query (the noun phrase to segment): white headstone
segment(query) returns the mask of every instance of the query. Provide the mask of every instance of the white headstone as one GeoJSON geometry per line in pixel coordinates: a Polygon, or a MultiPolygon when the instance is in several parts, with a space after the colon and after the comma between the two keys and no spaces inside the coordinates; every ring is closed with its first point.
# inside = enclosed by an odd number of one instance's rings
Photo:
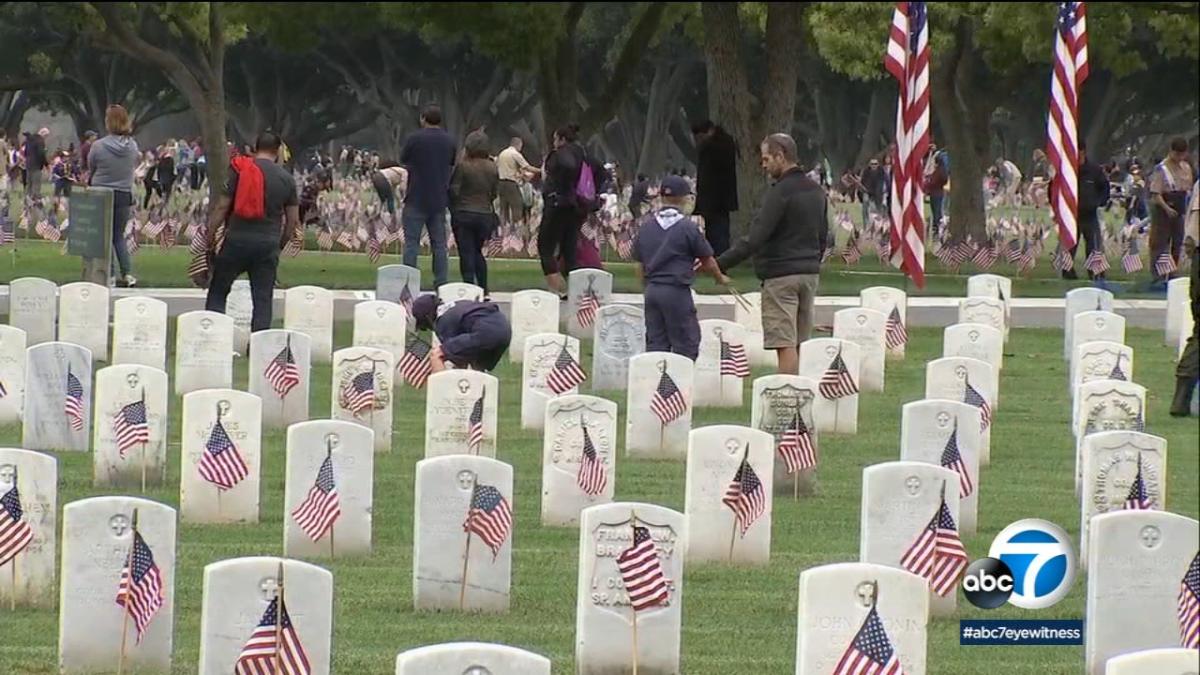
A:
{"type": "Polygon", "coordinates": [[[883,565],[864,563],[840,563],[807,568],[800,574],[799,589],[796,675],[826,675],[832,673],[871,611],[873,596],[877,598],[876,611],[906,675],[922,675],[926,674],[927,626],[930,609],[926,580],[908,572],[883,565]]]}
{"type": "Polygon", "coordinates": [[[999,379],[1003,364],[1003,340],[1001,332],[991,327],[980,324],[956,324],[944,328],[943,357],[965,357],[982,361],[992,366],[993,374],[991,385],[999,401],[999,379]]]}
{"type": "Polygon", "coordinates": [[[329,363],[332,354],[333,332],[333,294],[327,289],[316,286],[299,286],[287,290],[285,294],[284,329],[309,335],[311,342],[311,353],[313,361],[317,363],[329,363]]]}
{"type": "Polygon", "coordinates": [[[59,341],[73,343],[88,348],[96,361],[108,361],[109,291],[106,287],[87,282],[76,282],[63,285],[59,290],[59,314],[58,337],[59,341]]]}
{"type": "MultiPolygon", "coordinates": [[[[981,361],[964,357],[947,357],[930,361],[926,366],[925,399],[942,399],[965,402],[968,385],[978,393],[988,404],[992,411],[993,425],[997,403],[993,389],[994,371],[990,365],[981,361]]],[[[980,461],[982,467],[990,464],[990,442],[992,426],[990,423],[987,428],[982,430],[980,441],[980,461]]]]}
{"type": "Polygon", "coordinates": [[[1164,438],[1134,431],[1105,431],[1086,436],[1081,442],[1082,480],[1080,535],[1080,561],[1086,562],[1091,520],[1096,515],[1122,510],[1138,473],[1140,463],[1143,482],[1148,497],[1154,510],[1166,510],[1167,480],[1167,442],[1164,438]]]}
{"type": "Polygon", "coordinates": [[[1196,649],[1170,648],[1144,650],[1112,657],[1107,662],[1104,675],[1198,675],[1200,671],[1200,653],[1196,649]]]}
{"type": "Polygon", "coordinates": [[[227,298],[226,315],[234,321],[234,348],[240,354],[245,354],[248,348],[250,338],[253,303],[248,279],[236,279],[233,284],[230,293],[227,298]]]}
{"type": "Polygon", "coordinates": [[[444,302],[448,303],[463,300],[482,301],[484,294],[483,289],[477,285],[468,283],[456,282],[453,282],[444,284],[438,288],[438,297],[444,302]]]}
{"type": "Polygon", "coordinates": [[[1167,284],[1167,300],[1164,343],[1169,346],[1175,346],[1184,325],[1184,315],[1190,315],[1190,288],[1191,280],[1188,276],[1169,280],[1167,284]]]}
{"type": "Polygon", "coordinates": [[[686,456],[689,432],[691,427],[694,365],[688,357],[662,352],[649,352],[633,357],[630,361],[626,416],[625,446],[627,456],[635,458],[656,458],[660,459],[681,458],[686,456]],[[666,395],[668,405],[658,407],[664,409],[677,401],[683,405],[684,411],[667,424],[655,413],[653,405],[656,393],[664,384],[678,392],[678,396],[666,395]]]}
{"type": "Polygon", "coordinates": [[[396,675],[551,675],[551,663],[549,659],[538,654],[505,645],[475,642],[458,642],[433,645],[412,649],[398,654],[396,662],[396,675]]]}
{"type": "Polygon", "coordinates": [[[967,286],[967,296],[993,298],[999,300],[1003,303],[1005,312],[1005,341],[1007,341],[1011,324],[1011,315],[1013,294],[1012,289],[1012,278],[994,274],[978,274],[969,276],[967,286]]]}
{"type": "Polygon", "coordinates": [[[0,424],[10,424],[19,422],[23,413],[25,381],[25,368],[27,343],[25,333],[22,329],[0,324],[0,387],[5,395],[0,396],[0,424]]]}
{"type": "Polygon", "coordinates": [[[273,601],[278,597],[280,562],[283,570],[284,603],[294,630],[307,655],[312,675],[328,675],[330,671],[332,616],[333,576],[328,570],[305,562],[274,557],[243,557],[213,563],[205,566],[201,620],[200,653],[197,674],[202,675],[227,675],[232,672],[243,648],[273,601]]]}
{"type": "MultiPolygon", "coordinates": [[[[695,363],[695,384],[693,404],[697,407],[741,407],[745,379],[731,374],[722,375],[721,360],[721,343],[725,342],[732,353],[740,349],[745,355],[745,330],[738,324],[723,320],[706,320],[700,322],[700,332],[701,338],[698,357],[695,363]]],[[[748,368],[748,356],[746,362],[748,368]]]]}
{"type": "Polygon", "coordinates": [[[875,310],[862,308],[851,308],[838,311],[834,314],[833,333],[834,338],[857,344],[860,348],[861,364],[860,372],[861,378],[859,383],[862,391],[884,392],[886,347],[885,335],[887,316],[875,310]]]}
{"type": "Polygon", "coordinates": [[[1002,341],[1006,338],[1007,325],[1005,316],[1006,304],[994,298],[972,297],[959,301],[958,324],[981,324],[994,328],[1001,333],[1002,341]]]}
{"type": "Polygon", "coordinates": [[[202,524],[259,522],[261,452],[261,399],[249,393],[225,389],[213,389],[189,393],[183,397],[182,415],[180,512],[183,522],[202,524]],[[224,438],[233,442],[232,450],[219,441],[224,438]],[[210,459],[202,464],[206,453],[210,459]],[[211,445],[217,452],[206,449],[211,445]]]}
{"type": "Polygon", "coordinates": [[[1073,289],[1067,292],[1065,299],[1063,360],[1069,360],[1071,353],[1071,348],[1074,343],[1072,334],[1073,328],[1073,319],[1076,314],[1086,311],[1113,311],[1113,294],[1107,290],[1091,287],[1073,289]]]}
{"type": "Polygon", "coordinates": [[[165,483],[167,466],[169,387],[167,374],[159,369],[145,366],[125,364],[100,369],[96,374],[93,431],[94,459],[94,486],[117,486],[139,489],[142,485],[159,486],[165,483]],[[148,442],[137,442],[138,409],[142,406],[148,442]]]}
{"type": "Polygon", "coordinates": [[[803,469],[793,473],[788,473],[788,464],[778,452],[778,445],[784,433],[794,425],[797,410],[819,460],[819,437],[814,418],[814,402],[819,395],[816,382],[799,376],[778,374],[758,378],[753,381],[752,398],[751,427],[771,434],[776,452],[773,474],[773,484],[776,494],[799,495],[811,495],[815,489],[817,467],[803,469]]]}
{"type": "Polygon", "coordinates": [[[461,610],[487,612],[507,612],[510,600],[514,500],[512,466],[487,457],[453,455],[422,460],[417,463],[413,533],[413,602],[416,610],[461,610]],[[465,525],[477,489],[482,500],[497,491],[502,501],[493,508],[492,521],[508,521],[509,527],[502,540],[485,541],[478,533],[465,531],[465,525]],[[502,514],[506,507],[510,512],[508,516],[502,514]]]}
{"type": "Polygon", "coordinates": [[[84,675],[100,672],[116,672],[122,642],[126,644],[125,667],[135,672],[169,672],[171,668],[174,591],[176,579],[176,511],[170,507],[150,500],[129,497],[108,496],[70,502],[63,508],[62,561],[59,608],[58,660],[60,673],[84,675]],[[132,527],[135,509],[138,517],[137,529],[152,555],[161,577],[163,604],[150,621],[140,642],[133,621],[125,620],[125,610],[114,601],[122,570],[128,563],[133,540],[132,527]]]}
{"type": "MultiPolygon", "coordinates": [[[[819,384],[823,375],[830,367],[839,353],[850,377],[856,385],[860,383],[860,348],[855,344],[832,338],[819,338],[805,341],[800,348],[799,375],[819,384]]],[[[837,399],[827,399],[819,393],[813,403],[817,431],[852,435],[857,433],[859,393],[837,399]]]]}
{"type": "Polygon", "coordinates": [[[1074,315],[1072,335],[1073,342],[1071,350],[1072,355],[1083,344],[1100,341],[1124,344],[1126,323],[1124,317],[1111,312],[1104,312],[1088,311],[1074,315]]]}
{"type": "Polygon", "coordinates": [[[1196,520],[1179,515],[1160,511],[1123,511],[1096,516],[1092,521],[1092,532],[1089,544],[1084,645],[1087,675],[1103,675],[1106,663],[1111,657],[1140,650],[1178,646],[1180,639],[1177,606],[1180,584],[1200,546],[1200,529],[1196,520]]]}
{"type": "Polygon", "coordinates": [[[58,309],[57,297],[58,287],[52,282],[38,277],[24,277],[13,280],[9,285],[9,308],[8,325],[26,331],[29,346],[55,341],[58,309]]]}
{"type": "Polygon", "coordinates": [[[608,400],[588,395],[569,395],[555,398],[547,402],[543,438],[541,514],[541,524],[551,526],[578,526],[581,510],[594,505],[611,502],[615,490],[616,476],[617,404],[608,400]],[[592,462],[585,460],[585,430],[595,458],[592,462]]]}
{"type": "MultiPolygon", "coordinates": [[[[55,586],[57,490],[57,460],[52,456],[36,452],[12,448],[0,448],[0,495],[8,493],[16,483],[22,515],[20,522],[27,524],[32,532],[27,545],[4,565],[0,578],[0,606],[8,609],[12,604],[48,608],[53,607],[55,586]]],[[[6,542],[6,550],[14,542],[6,542]]]]}
{"type": "MultiPolygon", "coordinates": [[[[903,290],[885,286],[879,286],[863,289],[860,293],[860,301],[863,308],[875,310],[882,313],[885,317],[889,317],[894,308],[898,311],[902,324],[907,330],[907,295],[903,290]]],[[[887,347],[887,357],[903,359],[906,351],[906,345],[902,344],[896,347],[887,347]]]]}
{"type": "Polygon", "coordinates": [[[32,450],[57,450],[88,451],[90,438],[88,427],[93,402],[91,353],[85,348],[71,343],[55,342],[44,342],[26,349],[24,408],[22,420],[22,447],[32,450]],[[68,407],[69,382],[73,385],[77,382],[82,394],[73,398],[72,405],[68,407]]]}
{"type": "Polygon", "coordinates": [[[401,305],[387,301],[378,300],[358,303],[354,310],[353,335],[352,346],[370,347],[384,350],[392,354],[395,363],[399,363],[405,351],[407,330],[407,312],[401,305]]]}
{"type": "Polygon", "coordinates": [[[1080,384],[1100,379],[1121,379],[1112,377],[1119,366],[1119,375],[1130,381],[1134,381],[1133,349],[1121,343],[1102,341],[1082,343],[1075,349],[1070,368],[1071,374],[1070,389],[1073,399],[1080,384]]]}
{"type": "Polygon", "coordinates": [[[687,538],[687,526],[684,514],[661,506],[630,502],[619,502],[591,507],[583,511],[580,538],[575,635],[576,670],[581,675],[600,675],[632,672],[634,620],[638,633],[637,652],[640,673],[680,673],[680,644],[683,598],[684,562],[687,538]],[[616,559],[633,545],[633,530],[635,519],[637,527],[645,527],[656,548],[669,596],[664,603],[634,613],[616,559]]]}
{"type": "Polygon", "coordinates": [[[232,387],[232,375],[234,344],[234,322],[228,316],[208,311],[194,311],[181,314],[177,320],[174,385],[175,395],[182,395],[203,389],[228,388],[232,387]]]}
{"type": "Polygon", "coordinates": [[[603,306],[597,313],[592,353],[591,386],[592,391],[623,391],[628,382],[628,361],[632,357],[645,352],[645,320],[642,308],[629,305],[614,305],[603,306]]]}
{"type": "Polygon", "coordinates": [[[310,419],[309,402],[311,386],[311,340],[307,334],[286,330],[266,330],[252,333],[249,354],[248,391],[260,397],[263,402],[263,428],[268,429],[281,429],[293,424],[310,419]],[[284,375],[289,369],[287,362],[289,357],[295,370],[294,375],[300,382],[293,384],[291,378],[284,375]]]}
{"type": "MultiPolygon", "coordinates": [[[[896,461],[872,465],[863,469],[860,532],[860,561],[903,569],[901,562],[910,548],[939,513],[944,494],[946,505],[956,525],[960,523],[959,502],[956,490],[958,474],[948,469],[921,462],[896,461]]],[[[944,597],[929,587],[929,603],[934,616],[949,616],[956,610],[957,585],[944,597]]]]}
{"type": "Polygon", "coordinates": [[[374,446],[377,453],[391,450],[394,394],[393,383],[395,365],[390,352],[366,347],[351,347],[339,350],[333,354],[331,397],[331,419],[355,422],[374,431],[374,446]]]}
{"type": "Polygon", "coordinates": [[[777,365],[777,360],[774,351],[765,349],[761,315],[761,292],[743,293],[742,298],[749,307],[749,310],[743,308],[741,303],[732,300],[734,307],[734,322],[744,327],[746,332],[746,349],[751,366],[772,367],[777,365]]]}
{"type": "MultiPolygon", "coordinates": [[[[774,439],[770,434],[748,427],[732,425],[714,425],[693,430],[690,434],[686,473],[685,510],[688,520],[688,538],[687,561],[692,562],[721,562],[766,565],[770,560],[773,490],[774,439]],[[748,465],[754,476],[741,475],[741,488],[747,502],[762,500],[762,514],[754,518],[752,509],[744,521],[735,517],[735,511],[723,501],[744,462],[748,465]],[[761,497],[757,499],[745,491],[751,490],[755,476],[760,484],[761,497]]],[[[738,508],[754,509],[750,505],[738,508]]]]}
{"type": "Polygon", "coordinates": [[[595,296],[596,301],[602,306],[611,303],[613,277],[610,273],[596,269],[586,268],[571,271],[568,276],[568,299],[566,309],[566,317],[567,334],[580,339],[592,338],[592,327],[580,325],[578,312],[583,298],[589,293],[595,296]]]}
{"type": "Polygon", "coordinates": [[[948,459],[947,452],[953,439],[967,472],[966,480],[960,478],[956,494],[961,497],[961,520],[958,527],[963,534],[974,534],[977,528],[979,496],[981,479],[979,470],[980,414],[977,408],[957,401],[937,400],[924,400],[905,404],[902,408],[900,456],[902,460],[928,463],[952,468],[943,461],[948,459]]]}
{"type": "Polygon", "coordinates": [[[1083,473],[1082,460],[1082,442],[1085,437],[1095,432],[1124,430],[1144,431],[1146,420],[1146,391],[1144,387],[1127,381],[1107,380],[1094,380],[1078,386],[1076,395],[1073,426],[1076,443],[1076,495],[1080,494],[1083,473]]]}
{"type": "MultiPolygon", "coordinates": [[[[575,338],[559,334],[536,334],[525,339],[522,372],[521,423],[523,429],[540,429],[544,422],[545,404],[555,395],[547,383],[547,379],[565,343],[568,351],[580,366],[580,342],[575,338]]],[[[578,392],[577,387],[562,394],[573,394],[578,392]]]]}
{"type": "Polygon", "coordinates": [[[315,420],[294,424],[287,429],[287,460],[284,502],[284,555],[311,558],[370,554],[372,546],[372,525],[374,462],[373,432],[359,425],[344,421],[315,420]],[[312,492],[327,456],[331,461],[339,514],[327,531],[323,527],[325,519],[318,515],[329,511],[310,511],[307,500],[312,496],[317,498],[312,504],[320,504],[320,495],[312,492]],[[315,541],[310,534],[318,534],[315,541]]]}
{"type": "Polygon", "coordinates": [[[379,267],[377,271],[377,278],[375,296],[376,300],[385,301],[402,304],[407,289],[409,303],[420,294],[420,280],[421,274],[419,269],[402,265],[393,264],[379,267]]]}
{"type": "Polygon", "coordinates": [[[433,374],[428,380],[425,408],[424,458],[458,454],[476,455],[494,458],[497,450],[497,429],[499,381],[496,377],[479,371],[452,369],[433,374]],[[475,425],[472,419],[478,406],[479,412],[480,439],[476,448],[470,442],[471,430],[475,425]]]}
{"type": "Polygon", "coordinates": [[[149,297],[140,296],[118,299],[113,307],[112,364],[139,364],[165,370],[167,359],[167,321],[168,309],[165,302],[149,297]]]}
{"type": "Polygon", "coordinates": [[[524,290],[512,294],[511,299],[510,321],[512,333],[510,344],[518,347],[508,349],[510,362],[521,363],[524,355],[522,347],[527,337],[538,334],[546,333],[555,334],[559,329],[560,302],[558,296],[550,292],[539,290],[524,290]]]}

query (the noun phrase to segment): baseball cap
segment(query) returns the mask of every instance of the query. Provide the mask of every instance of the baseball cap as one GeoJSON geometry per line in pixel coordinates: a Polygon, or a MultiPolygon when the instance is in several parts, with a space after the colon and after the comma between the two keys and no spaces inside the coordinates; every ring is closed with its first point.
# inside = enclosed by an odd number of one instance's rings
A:
{"type": "Polygon", "coordinates": [[[662,179],[659,192],[661,196],[672,197],[676,197],[687,196],[692,194],[691,186],[685,178],[678,176],[668,176],[662,179]]]}
{"type": "Polygon", "coordinates": [[[437,309],[440,302],[436,294],[429,293],[419,296],[413,304],[412,313],[418,329],[427,329],[432,328],[437,314],[437,309]]]}

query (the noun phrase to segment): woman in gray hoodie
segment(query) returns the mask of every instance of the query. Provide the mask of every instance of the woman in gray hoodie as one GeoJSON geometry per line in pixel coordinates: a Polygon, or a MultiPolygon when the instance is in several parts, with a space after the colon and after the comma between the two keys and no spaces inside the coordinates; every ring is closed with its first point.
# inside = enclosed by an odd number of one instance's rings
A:
{"type": "Polygon", "coordinates": [[[88,154],[88,164],[91,186],[109,188],[114,191],[113,212],[113,233],[112,237],[116,260],[120,270],[117,282],[119,286],[133,287],[138,282],[132,273],[131,259],[127,249],[124,234],[133,203],[132,189],[135,167],[140,157],[136,140],[132,137],[132,127],[127,110],[119,105],[111,105],[107,108],[105,121],[108,135],[93,143],[88,154]]]}

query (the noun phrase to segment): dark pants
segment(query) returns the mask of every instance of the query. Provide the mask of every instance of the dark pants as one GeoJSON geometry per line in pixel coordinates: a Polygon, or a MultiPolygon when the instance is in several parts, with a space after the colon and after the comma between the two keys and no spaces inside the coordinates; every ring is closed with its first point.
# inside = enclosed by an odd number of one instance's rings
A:
{"type": "Polygon", "coordinates": [[[730,213],[723,211],[713,211],[700,213],[704,220],[704,228],[705,236],[714,251],[714,256],[719,256],[730,248],[730,213]]]}
{"type": "Polygon", "coordinates": [[[646,328],[646,350],[676,353],[694,360],[698,357],[700,341],[700,329],[690,287],[649,283],[644,292],[644,312],[646,328]]]}
{"type": "Polygon", "coordinates": [[[435,288],[446,283],[448,279],[448,265],[447,242],[445,223],[445,211],[440,209],[428,214],[411,205],[406,205],[403,210],[402,219],[405,236],[403,263],[411,268],[417,266],[422,230],[428,229],[433,261],[433,269],[435,280],[435,288]]]}
{"type": "Polygon", "coordinates": [[[124,276],[132,273],[132,266],[125,239],[125,232],[133,204],[133,197],[130,191],[114,190],[113,211],[113,247],[115,255],[115,264],[119,269],[120,274],[124,276]]]}
{"type": "Polygon", "coordinates": [[[157,192],[161,197],[162,193],[162,188],[158,181],[151,177],[143,178],[143,184],[145,188],[145,195],[143,200],[142,209],[144,210],[148,208],[152,195],[157,192]]]}
{"type": "Polygon", "coordinates": [[[1172,218],[1167,215],[1165,211],[1155,204],[1151,209],[1151,223],[1149,239],[1151,270],[1153,277],[1156,281],[1163,279],[1154,270],[1154,264],[1163,253],[1169,253],[1174,260],[1179,260],[1182,247],[1184,228],[1184,218],[1186,211],[1186,192],[1173,192],[1162,195],[1164,199],[1176,212],[1176,216],[1172,218]]]}
{"type": "Polygon", "coordinates": [[[546,207],[538,233],[537,241],[541,266],[544,276],[561,272],[564,276],[577,267],[576,246],[580,228],[585,216],[576,208],[570,205],[560,206],[556,205],[546,207]],[[563,269],[560,270],[556,260],[560,255],[563,261],[563,269]]]}
{"type": "Polygon", "coordinates": [[[226,238],[223,247],[214,260],[212,275],[206,302],[206,310],[225,314],[227,297],[235,279],[243,273],[247,273],[249,279],[253,306],[251,325],[251,331],[267,330],[271,327],[273,309],[272,304],[280,250],[278,237],[264,237],[256,234],[249,236],[232,231],[226,238]]]}
{"type": "Polygon", "coordinates": [[[500,214],[506,224],[511,225],[519,221],[523,221],[525,209],[523,197],[519,184],[514,181],[506,180],[500,180],[498,186],[498,193],[500,208],[500,214]]]}
{"type": "Polygon", "coordinates": [[[1190,380],[1193,387],[1200,374],[1200,246],[1192,255],[1190,291],[1191,311],[1194,324],[1192,334],[1187,340],[1184,351],[1177,365],[1176,377],[1190,380]]]}
{"type": "MultiPolygon", "coordinates": [[[[1081,239],[1085,247],[1085,255],[1090,256],[1093,251],[1102,250],[1101,227],[1098,218],[1098,211],[1094,209],[1080,209],[1078,216],[1078,237],[1076,245],[1069,250],[1071,257],[1075,257],[1078,247],[1078,243],[1081,239]]],[[[1074,268],[1063,273],[1064,278],[1078,278],[1074,268]]],[[[1095,278],[1092,272],[1088,271],[1088,278],[1095,278]]]]}
{"type": "Polygon", "coordinates": [[[935,238],[939,232],[944,212],[944,194],[930,194],[930,203],[932,214],[932,219],[930,231],[935,238]]]}
{"type": "Polygon", "coordinates": [[[206,177],[206,163],[198,163],[193,167],[191,185],[193,190],[199,189],[206,177]]]}
{"type": "Polygon", "coordinates": [[[372,184],[378,195],[381,201],[382,206],[386,208],[390,214],[395,215],[395,193],[391,184],[383,174],[377,172],[372,175],[372,184]]]}
{"type": "Polygon", "coordinates": [[[54,197],[70,197],[71,189],[71,182],[64,179],[56,179],[54,187],[54,197]]]}
{"type": "Polygon", "coordinates": [[[487,271],[487,263],[484,254],[484,248],[494,229],[496,215],[460,211],[452,214],[452,230],[456,241],[460,259],[460,270],[463,282],[472,283],[480,287],[488,294],[487,271]]]}

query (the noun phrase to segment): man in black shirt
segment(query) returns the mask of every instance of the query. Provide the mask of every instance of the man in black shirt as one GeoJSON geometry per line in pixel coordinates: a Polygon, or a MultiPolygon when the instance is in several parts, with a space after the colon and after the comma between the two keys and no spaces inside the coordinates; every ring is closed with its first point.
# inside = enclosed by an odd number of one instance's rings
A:
{"type": "MultiPolygon", "coordinates": [[[[1076,245],[1069,252],[1073,259],[1078,248],[1078,239],[1083,239],[1086,253],[1089,257],[1095,251],[1099,251],[1103,255],[1101,228],[1098,218],[1098,209],[1107,205],[1110,197],[1110,185],[1107,174],[1099,164],[1089,159],[1084,142],[1079,142],[1078,200],[1078,237],[1076,245]]],[[[1062,272],[1063,279],[1076,279],[1078,275],[1074,268],[1062,272]]],[[[1106,277],[1103,272],[1097,275],[1089,268],[1088,273],[1089,279],[1106,277]]]]}
{"type": "Polygon", "coordinates": [[[408,172],[408,181],[402,218],[405,236],[403,259],[405,265],[416,267],[423,228],[427,230],[432,251],[435,288],[448,281],[448,264],[445,214],[447,209],[450,180],[456,157],[456,143],[441,126],[442,116],[440,107],[430,105],[421,115],[421,128],[409,135],[401,152],[400,162],[408,172]]]}
{"type": "Polygon", "coordinates": [[[265,132],[258,137],[253,157],[234,158],[225,193],[219,199],[208,224],[209,250],[213,250],[216,228],[225,225],[223,242],[214,259],[206,303],[206,310],[224,313],[228,294],[235,279],[244,272],[248,274],[253,304],[251,331],[270,329],[272,319],[272,302],[280,251],[293,237],[300,226],[297,191],[294,178],[277,163],[281,139],[273,133],[265,132]]]}
{"type": "Polygon", "coordinates": [[[730,214],[738,210],[738,190],[736,165],[737,155],[736,141],[723,129],[708,119],[693,126],[692,132],[697,144],[697,175],[695,213],[704,219],[705,235],[712,247],[715,255],[722,255],[730,246],[730,214]]]}

